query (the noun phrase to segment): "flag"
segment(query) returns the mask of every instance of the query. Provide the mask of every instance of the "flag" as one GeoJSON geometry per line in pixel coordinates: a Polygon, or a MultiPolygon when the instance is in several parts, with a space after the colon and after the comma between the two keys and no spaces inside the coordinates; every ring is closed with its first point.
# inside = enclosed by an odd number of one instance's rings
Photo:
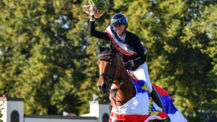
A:
{"type": "Polygon", "coordinates": [[[163,120],[167,118],[168,117],[170,118],[171,122],[187,122],[187,120],[185,118],[173,104],[174,100],[172,97],[170,97],[167,91],[155,85],[153,85],[159,95],[166,110],[165,111],[165,112],[154,102],[150,96],[147,91],[147,89],[145,86],[145,82],[141,80],[135,79],[135,77],[133,77],[132,80],[136,89],[136,93],[137,92],[134,98],[133,98],[123,105],[117,107],[113,105],[113,106],[110,117],[110,122],[114,122],[117,120],[121,120],[127,122],[133,121],[134,122],[147,122],[150,120],[158,119],[159,120],[163,120]]]}

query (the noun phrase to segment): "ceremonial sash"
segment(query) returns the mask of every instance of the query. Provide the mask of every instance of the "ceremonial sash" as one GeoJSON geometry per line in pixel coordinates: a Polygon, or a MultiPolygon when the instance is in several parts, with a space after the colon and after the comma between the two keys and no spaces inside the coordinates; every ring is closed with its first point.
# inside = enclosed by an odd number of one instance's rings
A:
{"type": "Polygon", "coordinates": [[[131,48],[128,44],[126,44],[124,40],[120,39],[114,31],[112,26],[108,26],[110,27],[106,27],[108,28],[105,30],[109,36],[110,39],[116,48],[117,49],[123,54],[127,56],[137,55],[137,53],[133,50],[132,46],[131,48]]]}

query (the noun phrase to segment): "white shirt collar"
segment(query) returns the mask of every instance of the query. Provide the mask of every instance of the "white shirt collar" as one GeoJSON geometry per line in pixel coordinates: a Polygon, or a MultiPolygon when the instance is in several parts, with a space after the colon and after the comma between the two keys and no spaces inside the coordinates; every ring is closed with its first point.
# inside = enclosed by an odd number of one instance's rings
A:
{"type": "Polygon", "coordinates": [[[124,41],[125,41],[126,33],[124,33],[124,35],[120,37],[119,35],[119,38],[124,41]]]}

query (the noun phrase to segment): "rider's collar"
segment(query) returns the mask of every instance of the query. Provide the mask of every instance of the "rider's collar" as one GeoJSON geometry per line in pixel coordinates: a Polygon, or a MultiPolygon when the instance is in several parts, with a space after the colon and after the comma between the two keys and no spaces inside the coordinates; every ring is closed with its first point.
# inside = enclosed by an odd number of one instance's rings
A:
{"type": "Polygon", "coordinates": [[[123,32],[125,33],[121,36],[118,36],[120,39],[125,40],[126,34],[126,32],[123,32]]]}

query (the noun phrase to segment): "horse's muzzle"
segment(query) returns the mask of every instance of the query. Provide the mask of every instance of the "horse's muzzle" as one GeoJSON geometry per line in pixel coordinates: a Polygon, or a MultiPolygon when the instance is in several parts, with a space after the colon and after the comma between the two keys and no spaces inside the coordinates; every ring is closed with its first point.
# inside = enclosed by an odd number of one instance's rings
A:
{"type": "Polygon", "coordinates": [[[105,93],[108,91],[108,85],[106,83],[102,83],[104,84],[98,85],[98,87],[99,91],[104,94],[105,93]]]}

